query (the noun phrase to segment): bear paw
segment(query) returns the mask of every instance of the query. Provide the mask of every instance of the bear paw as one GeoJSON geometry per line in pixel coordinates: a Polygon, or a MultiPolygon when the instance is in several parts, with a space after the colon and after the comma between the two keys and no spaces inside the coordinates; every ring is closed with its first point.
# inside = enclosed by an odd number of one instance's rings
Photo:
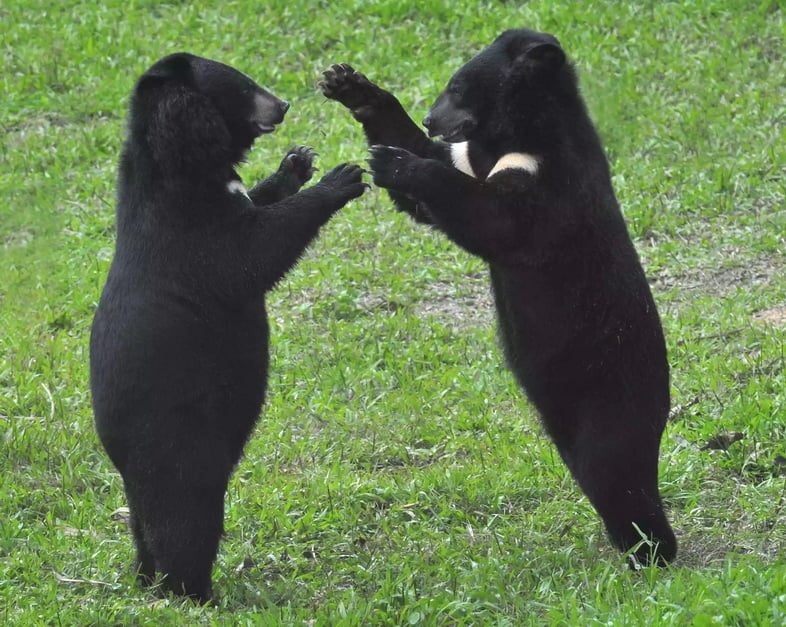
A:
{"type": "Polygon", "coordinates": [[[325,97],[339,102],[349,109],[354,112],[363,107],[373,106],[382,103],[388,94],[366,78],[363,74],[356,71],[348,64],[334,64],[327,70],[323,72],[324,79],[319,83],[319,87],[325,97]]]}
{"type": "Polygon", "coordinates": [[[290,149],[283,159],[279,168],[279,172],[288,179],[291,179],[298,189],[304,184],[311,179],[315,171],[313,164],[314,159],[316,155],[313,148],[308,146],[296,146],[290,149]]]}
{"type": "Polygon", "coordinates": [[[340,196],[346,202],[362,195],[365,190],[369,186],[362,182],[362,168],[356,165],[348,163],[344,163],[337,166],[323,176],[318,185],[340,196]]]}
{"type": "Polygon", "coordinates": [[[399,189],[413,170],[417,161],[421,161],[420,157],[404,149],[392,146],[374,145],[369,149],[371,156],[368,160],[369,166],[373,175],[373,181],[377,186],[390,189],[399,189]]]}

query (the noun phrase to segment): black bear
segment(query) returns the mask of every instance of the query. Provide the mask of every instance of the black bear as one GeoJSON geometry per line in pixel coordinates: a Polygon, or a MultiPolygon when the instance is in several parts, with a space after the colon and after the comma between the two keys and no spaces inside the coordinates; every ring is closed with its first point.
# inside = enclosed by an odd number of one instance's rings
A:
{"type": "Polygon", "coordinates": [[[224,499],[228,480],[263,405],[268,367],[268,329],[264,296],[295,263],[329,218],[350,200],[363,194],[362,170],[356,165],[340,164],[311,188],[297,192],[312,175],[312,152],[303,146],[287,153],[277,172],[246,193],[235,167],[256,139],[282,121],[288,105],[230,66],[180,52],[156,62],[137,82],[130,101],[128,131],[119,165],[116,251],[93,323],[90,346],[92,395],[97,431],[108,454],[122,476],[130,510],[130,522],[137,549],[139,579],[149,584],[157,571],[165,575],[164,584],[171,591],[205,601],[211,597],[211,570],[222,532],[224,499]]]}
{"type": "Polygon", "coordinates": [[[652,295],[613,192],[607,159],[579,92],[577,78],[556,37],[520,28],[507,31],[455,73],[423,122],[432,137],[441,136],[445,142],[432,141],[413,123],[395,97],[343,63],[326,70],[321,86],[324,95],[345,105],[363,126],[371,147],[370,165],[376,184],[388,189],[398,208],[439,229],[457,244],[488,262],[502,343],[509,366],[539,412],[565,463],[604,521],[612,542],[623,551],[633,550],[638,561],[664,563],[676,557],[676,541],[662,507],[657,478],[660,441],[669,410],[669,369],[661,324],[652,295]]]}

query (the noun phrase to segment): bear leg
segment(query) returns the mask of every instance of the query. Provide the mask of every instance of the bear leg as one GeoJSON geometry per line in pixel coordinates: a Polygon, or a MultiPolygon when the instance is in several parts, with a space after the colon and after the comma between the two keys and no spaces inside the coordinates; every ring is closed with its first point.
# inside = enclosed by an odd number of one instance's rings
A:
{"type": "Polygon", "coordinates": [[[203,604],[212,599],[211,580],[212,566],[217,554],[220,539],[223,532],[223,513],[224,486],[196,486],[172,485],[170,490],[165,490],[166,496],[153,516],[149,518],[145,530],[156,559],[156,567],[164,576],[163,587],[175,594],[190,597],[203,604]]]}
{"type": "Polygon", "coordinates": [[[140,513],[136,507],[129,505],[130,513],[130,525],[136,547],[135,570],[138,582],[144,586],[149,586],[153,583],[155,576],[155,559],[147,544],[144,535],[140,513]]]}
{"type": "Polygon", "coordinates": [[[166,438],[177,443],[177,447],[166,447],[164,456],[160,450],[148,449],[147,454],[135,456],[137,463],[127,469],[127,474],[135,479],[130,484],[129,504],[133,513],[132,524],[143,574],[150,575],[151,559],[155,570],[163,575],[162,587],[175,594],[190,597],[201,603],[211,600],[211,572],[223,530],[224,496],[233,465],[229,458],[229,453],[218,439],[184,431],[166,438]]]}
{"type": "Polygon", "coordinates": [[[660,431],[646,428],[631,428],[630,421],[622,422],[594,421],[590,417],[568,445],[558,443],[558,447],[572,474],[603,520],[612,543],[624,553],[633,549],[633,554],[638,562],[645,565],[652,563],[662,565],[674,559],[677,549],[676,539],[664,512],[657,484],[660,431]]]}

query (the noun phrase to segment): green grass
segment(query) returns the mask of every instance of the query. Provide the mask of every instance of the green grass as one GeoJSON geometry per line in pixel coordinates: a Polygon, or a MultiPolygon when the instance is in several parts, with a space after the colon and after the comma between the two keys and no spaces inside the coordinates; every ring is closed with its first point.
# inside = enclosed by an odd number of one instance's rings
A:
{"type": "Polygon", "coordinates": [[[786,305],[786,8],[778,1],[708,0],[687,2],[546,0],[523,3],[388,0],[162,3],[149,1],[65,2],[3,0],[0,10],[2,152],[0,164],[0,622],[6,624],[417,624],[782,624],[786,619],[786,327],[756,322],[756,313],[786,305]],[[257,145],[243,171],[247,183],[273,168],[290,144],[316,145],[323,171],[339,161],[365,158],[363,134],[347,113],[315,92],[320,69],[347,60],[396,93],[418,120],[454,69],[505,28],[524,25],[554,32],[578,64],[586,97],[611,158],[616,188],[658,300],[669,343],[675,415],[662,443],[662,489],[681,543],[680,559],[669,569],[629,572],[608,544],[597,516],[573,483],[501,361],[482,263],[392,210],[387,196],[375,190],[336,216],[306,258],[270,298],[272,332],[270,398],[227,494],[225,538],[213,573],[219,605],[205,608],[136,588],[129,569],[133,554],[129,532],[113,512],[125,505],[120,479],[93,434],[87,370],[89,324],[112,256],[115,166],[123,135],[126,99],[136,76],[162,55],[182,48],[236,65],[294,104],[286,125],[257,145]],[[725,451],[702,449],[710,437],[735,430],[746,435],[725,451]]]}

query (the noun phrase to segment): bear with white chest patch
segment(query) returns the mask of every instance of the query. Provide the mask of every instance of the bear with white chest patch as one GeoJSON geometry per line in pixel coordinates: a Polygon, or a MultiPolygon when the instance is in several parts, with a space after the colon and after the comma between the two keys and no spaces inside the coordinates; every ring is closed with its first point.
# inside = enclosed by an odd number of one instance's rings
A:
{"type": "Polygon", "coordinates": [[[509,366],[540,415],[563,460],[604,521],[612,543],[623,551],[633,550],[640,563],[665,563],[676,557],[676,540],[662,507],[658,486],[659,445],[669,411],[669,369],[660,319],[646,279],[614,194],[606,157],[579,92],[577,78],[558,41],[552,35],[522,29],[507,31],[456,72],[423,121],[433,141],[410,119],[396,98],[345,64],[331,66],[320,85],[324,95],[345,105],[362,125],[371,146],[370,164],[376,185],[387,188],[397,207],[446,234],[452,241],[488,262],[497,312],[500,335],[509,366]]]}
{"type": "Polygon", "coordinates": [[[360,167],[347,164],[336,167],[310,188],[299,190],[312,177],[312,150],[301,146],[288,152],[275,173],[247,192],[235,169],[257,137],[275,130],[289,106],[232,67],[181,52],[158,61],[139,79],[131,98],[127,138],[119,162],[116,251],[94,320],[90,346],[91,386],[97,431],[106,451],[123,477],[141,582],[150,583],[158,571],[167,589],[205,602],[211,595],[211,572],[223,526],[224,497],[228,481],[263,405],[268,367],[268,328],[264,295],[292,268],[325,223],[346,203],[364,193],[360,167]]]}

